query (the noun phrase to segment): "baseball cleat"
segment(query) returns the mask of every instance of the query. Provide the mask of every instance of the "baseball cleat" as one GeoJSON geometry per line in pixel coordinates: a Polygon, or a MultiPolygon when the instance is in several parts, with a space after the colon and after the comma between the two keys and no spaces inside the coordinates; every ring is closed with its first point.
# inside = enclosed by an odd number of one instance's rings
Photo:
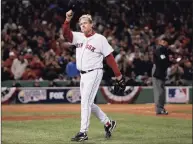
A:
{"type": "Polygon", "coordinates": [[[110,121],[110,125],[106,126],[104,126],[105,132],[106,132],[105,136],[106,138],[110,138],[114,129],[115,129],[116,125],[116,121],[110,121]]]}
{"type": "Polygon", "coordinates": [[[157,112],[156,115],[168,115],[168,110],[167,112],[164,108],[163,110],[157,112]]]}
{"type": "Polygon", "coordinates": [[[71,138],[71,141],[75,141],[80,142],[86,140],[88,140],[88,137],[86,133],[79,132],[78,134],[77,132],[77,135],[75,137],[71,138]]]}

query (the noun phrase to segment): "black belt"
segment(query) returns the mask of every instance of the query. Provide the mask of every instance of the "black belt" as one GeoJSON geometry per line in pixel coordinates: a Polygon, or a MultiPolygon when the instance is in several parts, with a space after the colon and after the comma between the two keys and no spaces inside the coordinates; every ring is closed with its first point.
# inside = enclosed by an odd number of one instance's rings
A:
{"type": "Polygon", "coordinates": [[[83,74],[90,72],[97,69],[103,69],[101,68],[97,68],[95,69],[84,71],[81,70],[80,73],[83,74]]]}

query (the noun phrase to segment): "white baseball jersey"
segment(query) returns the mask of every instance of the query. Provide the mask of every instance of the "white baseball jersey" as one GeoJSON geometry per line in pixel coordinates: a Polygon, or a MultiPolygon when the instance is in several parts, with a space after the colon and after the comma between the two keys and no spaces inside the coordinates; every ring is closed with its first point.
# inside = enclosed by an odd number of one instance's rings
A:
{"type": "Polygon", "coordinates": [[[95,33],[94,35],[87,37],[83,33],[79,32],[72,32],[73,36],[72,44],[76,45],[76,59],[77,69],[83,71],[94,70],[85,74],[81,74],[80,88],[81,98],[81,123],[80,132],[87,132],[89,127],[90,121],[91,112],[104,124],[105,124],[110,121],[106,114],[96,105],[94,103],[94,99],[96,95],[102,79],[103,75],[103,70],[99,68],[103,68],[103,58],[107,56],[113,52],[113,48],[110,46],[106,38],[103,36],[99,34],[95,33]]]}
{"type": "Polygon", "coordinates": [[[72,32],[73,36],[72,44],[76,45],[76,59],[77,69],[85,71],[99,68],[103,68],[103,58],[107,56],[112,52],[113,52],[113,49],[109,44],[106,38],[103,36],[97,33],[89,37],[87,37],[83,34],[85,33],[77,32],[72,32]]]}

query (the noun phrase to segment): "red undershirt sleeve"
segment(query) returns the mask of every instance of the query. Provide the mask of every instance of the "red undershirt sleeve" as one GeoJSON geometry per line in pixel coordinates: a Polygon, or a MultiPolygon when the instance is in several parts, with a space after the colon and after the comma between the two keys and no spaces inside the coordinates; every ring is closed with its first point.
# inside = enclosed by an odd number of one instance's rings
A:
{"type": "Polygon", "coordinates": [[[111,67],[116,77],[120,76],[121,74],[121,73],[116,62],[115,61],[114,56],[111,54],[113,53],[110,54],[106,57],[105,58],[108,65],[109,66],[111,67]]]}
{"type": "Polygon", "coordinates": [[[70,42],[72,43],[73,37],[72,31],[71,31],[70,27],[70,23],[66,21],[65,21],[63,25],[63,34],[64,38],[65,38],[70,42]]]}

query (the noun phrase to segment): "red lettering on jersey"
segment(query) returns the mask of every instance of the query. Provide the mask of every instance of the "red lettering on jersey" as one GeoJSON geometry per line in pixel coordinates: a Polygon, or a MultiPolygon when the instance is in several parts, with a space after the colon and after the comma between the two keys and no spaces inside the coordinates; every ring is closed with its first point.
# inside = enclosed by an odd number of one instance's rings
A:
{"type": "Polygon", "coordinates": [[[75,44],[76,48],[81,48],[83,45],[83,43],[79,43],[75,44]]]}
{"type": "Polygon", "coordinates": [[[87,43],[86,48],[89,49],[90,44],[89,46],[87,43]]]}
{"type": "Polygon", "coordinates": [[[89,50],[91,50],[92,46],[93,45],[89,45],[89,50]]]}
{"type": "Polygon", "coordinates": [[[88,45],[87,43],[86,48],[86,49],[91,50],[93,53],[94,51],[96,48],[95,49],[92,45],[88,45]]]}
{"type": "Polygon", "coordinates": [[[94,50],[97,48],[92,47],[91,51],[94,52],[94,50]]]}

